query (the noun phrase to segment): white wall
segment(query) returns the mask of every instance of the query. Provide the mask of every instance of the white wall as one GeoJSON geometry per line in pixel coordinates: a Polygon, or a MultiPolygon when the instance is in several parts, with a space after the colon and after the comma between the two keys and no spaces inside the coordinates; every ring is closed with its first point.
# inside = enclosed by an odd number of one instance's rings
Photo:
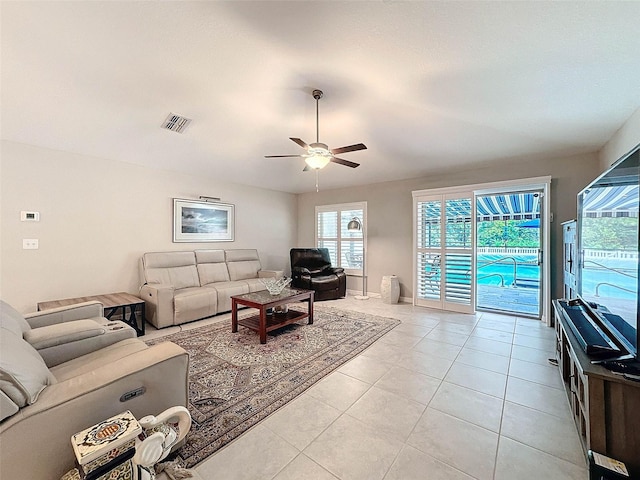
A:
{"type": "Polygon", "coordinates": [[[220,182],[210,178],[202,178],[118,162],[9,142],[2,142],[0,173],[0,227],[0,296],[22,312],[35,311],[37,302],[42,301],[120,291],[136,294],[139,286],[137,263],[141,254],[148,251],[185,250],[199,248],[258,248],[264,268],[289,270],[289,249],[296,244],[297,205],[295,195],[268,190],[220,182]],[[204,243],[172,243],[173,198],[197,199],[199,195],[221,197],[222,201],[235,204],[236,226],[234,242],[204,243]],[[41,222],[20,222],[21,210],[40,211],[41,222]],[[39,250],[22,250],[23,238],[38,238],[39,250]]]}
{"type": "MultiPolygon", "coordinates": [[[[551,235],[551,269],[552,281],[551,290],[553,298],[562,296],[562,233],[560,223],[576,217],[576,194],[600,173],[599,162],[596,153],[565,158],[536,159],[501,162],[488,167],[409,180],[303,194],[298,196],[298,247],[312,247],[315,241],[314,218],[315,205],[320,205],[366,201],[368,218],[367,259],[368,292],[379,292],[382,275],[396,274],[400,277],[402,297],[412,297],[413,260],[412,191],[424,189],[552,175],[551,210],[554,214],[551,235]]],[[[361,290],[360,277],[348,277],[347,289],[361,290]]]]}
{"type": "Polygon", "coordinates": [[[630,152],[636,146],[640,144],[640,109],[639,107],[624,124],[611,138],[599,152],[600,165],[601,171],[604,171],[616,161],[624,155],[630,152]]]}

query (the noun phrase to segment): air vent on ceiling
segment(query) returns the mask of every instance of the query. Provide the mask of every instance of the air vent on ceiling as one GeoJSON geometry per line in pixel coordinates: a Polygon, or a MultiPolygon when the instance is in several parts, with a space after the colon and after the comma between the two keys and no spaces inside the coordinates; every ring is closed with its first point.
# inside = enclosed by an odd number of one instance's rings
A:
{"type": "Polygon", "coordinates": [[[173,113],[170,113],[162,125],[162,129],[163,128],[179,133],[183,133],[192,120],[185,117],[180,116],[173,113]]]}

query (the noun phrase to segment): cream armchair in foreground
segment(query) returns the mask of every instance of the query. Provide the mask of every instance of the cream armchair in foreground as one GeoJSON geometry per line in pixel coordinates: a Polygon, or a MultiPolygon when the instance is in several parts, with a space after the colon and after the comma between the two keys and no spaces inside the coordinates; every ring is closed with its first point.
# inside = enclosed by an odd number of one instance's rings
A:
{"type": "Polygon", "coordinates": [[[7,308],[1,308],[0,314],[0,477],[4,480],[48,480],[60,477],[74,466],[74,455],[69,445],[71,435],[125,410],[141,418],[151,412],[162,412],[171,406],[187,406],[188,392],[187,387],[189,358],[187,352],[176,344],[165,342],[150,347],[137,338],[129,338],[50,367],[35,348],[24,339],[20,323],[13,318],[7,308]]]}

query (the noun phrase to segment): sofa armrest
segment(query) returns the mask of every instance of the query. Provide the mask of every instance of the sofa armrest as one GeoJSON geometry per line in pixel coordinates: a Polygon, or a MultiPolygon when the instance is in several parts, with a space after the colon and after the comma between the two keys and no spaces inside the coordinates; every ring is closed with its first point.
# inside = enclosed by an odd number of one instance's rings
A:
{"type": "Polygon", "coordinates": [[[103,317],[104,315],[103,305],[99,302],[95,301],[91,301],[36,312],[25,314],[24,316],[26,320],[32,328],[39,328],[60,323],[90,318],[103,317]]]}
{"type": "Polygon", "coordinates": [[[311,274],[310,270],[308,268],[302,267],[293,267],[292,272],[292,276],[300,276],[305,275],[310,276],[311,274]]]}
{"type": "Polygon", "coordinates": [[[340,267],[331,267],[326,270],[330,272],[330,273],[337,274],[345,273],[344,272],[344,268],[340,267]]]}
{"type": "Polygon", "coordinates": [[[175,290],[174,285],[153,283],[144,284],[140,289],[140,297],[146,302],[146,319],[158,328],[174,325],[174,296],[175,290]]]}
{"type": "Polygon", "coordinates": [[[29,330],[23,334],[24,339],[29,343],[37,350],[81,340],[101,335],[105,333],[105,327],[94,321],[86,319],[52,325],[29,330]]]}
{"type": "Polygon", "coordinates": [[[136,338],[137,334],[132,327],[122,322],[118,321],[100,323],[92,319],[87,319],[63,323],[29,330],[23,334],[23,338],[36,349],[49,368],[98,350],[128,338],[136,338]]]}
{"type": "Polygon", "coordinates": [[[106,364],[91,371],[49,386],[41,394],[36,403],[23,408],[17,413],[0,424],[2,443],[0,454],[3,478],[23,478],[33,480],[42,480],[60,477],[74,466],[75,457],[69,441],[71,435],[112,416],[129,409],[138,420],[148,414],[156,415],[173,406],[187,406],[188,354],[179,346],[170,342],[164,342],[106,364]],[[123,402],[121,398],[125,393],[134,391],[144,387],[145,393],[123,402]],[[34,450],[34,442],[47,447],[38,449],[38,462],[29,460],[34,450]]]}
{"type": "Polygon", "coordinates": [[[259,270],[258,273],[258,278],[274,278],[279,279],[283,278],[284,274],[284,271],[280,270],[259,270]]]}

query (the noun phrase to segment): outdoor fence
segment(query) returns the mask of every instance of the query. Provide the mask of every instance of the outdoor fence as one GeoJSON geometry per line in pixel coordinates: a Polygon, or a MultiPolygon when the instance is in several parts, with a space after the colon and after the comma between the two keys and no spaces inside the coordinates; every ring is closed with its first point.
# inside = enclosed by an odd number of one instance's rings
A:
{"type": "Polygon", "coordinates": [[[475,249],[477,254],[496,254],[503,255],[507,254],[512,255],[538,255],[538,248],[508,247],[479,247],[475,249]]]}
{"type": "Polygon", "coordinates": [[[594,258],[601,259],[613,259],[638,260],[638,251],[606,250],[584,249],[584,259],[590,259],[594,258]]]}

